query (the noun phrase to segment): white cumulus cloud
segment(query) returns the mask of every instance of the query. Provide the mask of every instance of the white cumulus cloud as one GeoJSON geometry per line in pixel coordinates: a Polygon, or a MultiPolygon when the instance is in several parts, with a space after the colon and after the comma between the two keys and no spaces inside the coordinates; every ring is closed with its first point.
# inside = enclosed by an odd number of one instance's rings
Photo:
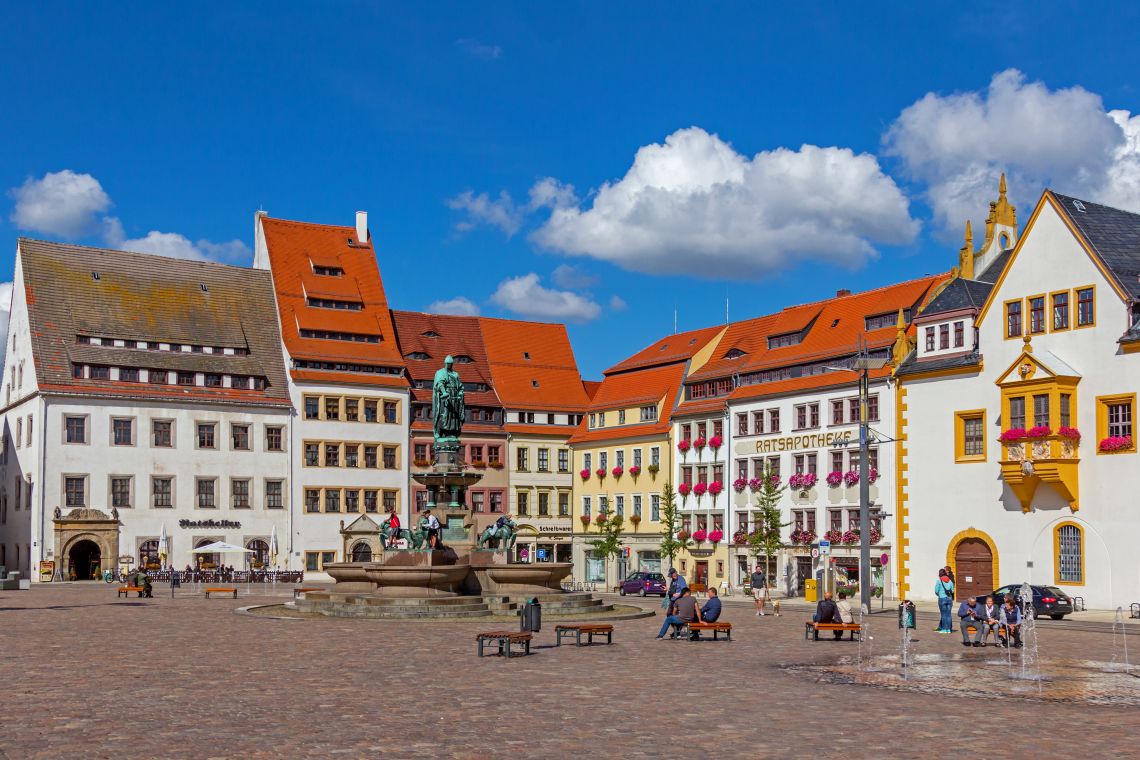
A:
{"type": "Polygon", "coordinates": [[[538,275],[534,272],[525,275],[507,279],[501,282],[491,298],[493,302],[506,309],[522,316],[542,320],[582,322],[598,318],[602,308],[590,298],[569,291],[549,289],[542,286],[538,275]]]}
{"type": "Polygon", "coordinates": [[[446,201],[451,209],[465,212],[465,218],[456,225],[457,231],[467,231],[479,225],[488,225],[497,227],[509,237],[514,235],[524,222],[525,210],[516,205],[508,192],[502,191],[497,199],[493,199],[486,193],[475,194],[469,189],[446,201]]]}
{"type": "Polygon", "coordinates": [[[122,250],[151,254],[173,258],[236,264],[247,264],[251,256],[250,249],[242,241],[235,239],[225,243],[215,243],[203,239],[195,243],[183,235],[152,230],[145,237],[121,240],[108,240],[108,243],[122,250]]]}
{"type": "Polygon", "coordinates": [[[567,264],[562,264],[551,272],[551,280],[559,287],[573,290],[593,287],[598,281],[597,277],[583,271],[577,267],[567,264]]]}
{"type": "Polygon", "coordinates": [[[431,313],[465,316],[476,316],[480,313],[478,305],[466,297],[461,296],[446,300],[437,300],[428,305],[427,311],[431,313]]]}
{"type": "Polygon", "coordinates": [[[871,154],[857,154],[846,148],[805,145],[796,150],[781,148],[746,157],[722,139],[695,126],[669,134],[664,143],[644,146],[637,151],[631,167],[620,180],[603,184],[584,209],[575,204],[554,207],[548,220],[532,234],[535,241],[548,249],[605,260],[627,269],[649,273],[686,274],[703,277],[757,277],[810,259],[854,267],[875,256],[875,244],[900,244],[912,241],[920,225],[909,216],[908,200],[871,154]]]}
{"type": "Polygon", "coordinates": [[[15,203],[10,219],[18,228],[66,238],[75,238],[98,231],[102,223],[100,216],[112,206],[111,199],[96,178],[89,174],[64,171],[50,172],[38,179],[28,178],[23,185],[9,191],[15,203]]]}
{"type": "Polygon", "coordinates": [[[609,301],[609,306],[612,311],[622,311],[629,307],[626,301],[619,296],[613,294],[609,301]]]}
{"type": "Polygon", "coordinates": [[[1078,86],[1051,90],[1042,81],[1029,82],[1019,70],[1011,69],[995,74],[985,90],[947,94],[929,93],[902,111],[883,137],[885,153],[900,159],[907,176],[926,185],[926,198],[940,227],[959,233],[968,217],[979,223],[996,192],[999,173],[1006,171],[1011,200],[1023,208],[1023,220],[1044,187],[1140,212],[1140,119],[1125,111],[1106,111],[1100,96],[1078,86]]]}

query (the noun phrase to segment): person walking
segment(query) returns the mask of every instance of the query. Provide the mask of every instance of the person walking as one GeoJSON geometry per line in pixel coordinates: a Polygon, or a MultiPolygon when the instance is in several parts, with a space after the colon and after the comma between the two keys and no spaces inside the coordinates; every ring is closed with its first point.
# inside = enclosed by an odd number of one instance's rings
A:
{"type": "Polygon", "coordinates": [[[757,563],[750,577],[751,590],[755,603],[757,616],[765,616],[764,610],[767,593],[767,587],[766,576],[761,564],[757,563]]]}
{"type": "Polygon", "coordinates": [[[938,580],[935,585],[935,593],[938,599],[940,615],[939,625],[934,632],[948,634],[953,632],[951,614],[954,592],[954,583],[949,577],[947,568],[943,568],[940,572],[938,580]]]}

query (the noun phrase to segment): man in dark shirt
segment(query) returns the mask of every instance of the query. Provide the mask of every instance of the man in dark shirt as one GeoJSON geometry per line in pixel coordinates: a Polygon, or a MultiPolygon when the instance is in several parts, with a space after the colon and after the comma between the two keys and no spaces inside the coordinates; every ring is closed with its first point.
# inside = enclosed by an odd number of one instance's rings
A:
{"type": "Polygon", "coordinates": [[[710,587],[708,590],[708,598],[706,602],[700,609],[700,617],[701,621],[709,623],[716,622],[721,613],[722,607],[716,588],[710,587]]]}
{"type": "MultiPolygon", "coordinates": [[[[843,623],[838,608],[832,598],[831,592],[825,592],[823,599],[818,602],[816,612],[813,618],[814,622],[821,623],[843,623]]],[[[843,631],[833,631],[835,640],[841,639],[843,635],[843,631]]]]}
{"type": "MultiPolygon", "coordinates": [[[[673,604],[674,612],[666,617],[656,638],[660,640],[664,638],[670,626],[680,627],[689,623],[700,620],[699,611],[696,605],[696,600],[692,597],[690,589],[686,587],[682,590],[681,595],[673,604]]],[[[676,638],[677,634],[673,633],[669,638],[676,638]]]]}

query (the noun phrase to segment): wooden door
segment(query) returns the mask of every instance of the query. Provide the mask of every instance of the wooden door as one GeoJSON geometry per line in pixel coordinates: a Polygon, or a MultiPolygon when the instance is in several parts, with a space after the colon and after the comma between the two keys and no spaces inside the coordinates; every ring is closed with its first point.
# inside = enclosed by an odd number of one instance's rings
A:
{"type": "Polygon", "coordinates": [[[978,538],[967,538],[958,544],[955,551],[956,596],[960,601],[972,596],[982,599],[994,590],[993,557],[989,546],[978,538]]]}
{"type": "Polygon", "coordinates": [[[696,561],[695,576],[695,583],[700,585],[702,588],[707,588],[709,571],[709,565],[707,561],[696,561]]]}

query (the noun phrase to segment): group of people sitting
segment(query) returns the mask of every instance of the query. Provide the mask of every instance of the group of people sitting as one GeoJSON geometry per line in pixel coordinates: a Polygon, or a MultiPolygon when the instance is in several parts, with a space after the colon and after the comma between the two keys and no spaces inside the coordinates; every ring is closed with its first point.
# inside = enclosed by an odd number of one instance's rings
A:
{"type": "MultiPolygon", "coordinates": [[[[838,595],[838,601],[834,600],[831,592],[825,592],[823,598],[818,602],[816,611],[812,618],[812,622],[835,624],[849,624],[854,622],[853,613],[849,603],[846,599],[846,592],[840,591],[838,595]]],[[[837,640],[842,638],[844,631],[838,630],[833,632],[834,636],[837,640]]]]}
{"type": "Polygon", "coordinates": [[[958,611],[963,646],[971,646],[968,631],[968,627],[974,627],[976,632],[972,647],[983,647],[988,637],[992,631],[996,646],[1009,647],[1011,639],[1015,648],[1022,648],[1021,633],[1022,611],[1012,595],[1007,594],[1001,607],[995,606],[993,596],[986,596],[984,604],[979,604],[977,598],[972,596],[960,604],[958,611]]]}
{"type": "MultiPolygon", "coordinates": [[[[682,629],[692,623],[697,622],[713,623],[719,619],[722,609],[722,603],[715,588],[710,587],[707,592],[708,597],[704,605],[699,607],[685,579],[674,568],[669,571],[670,585],[667,594],[667,613],[656,639],[661,641],[668,634],[670,639],[678,638],[682,629]],[[669,632],[671,626],[674,630],[669,632]]],[[[689,631],[689,640],[697,640],[701,639],[699,631],[689,631]]]]}
{"type": "Polygon", "coordinates": [[[138,598],[153,598],[152,582],[148,573],[145,568],[140,566],[137,570],[133,570],[128,574],[127,581],[128,586],[139,588],[138,598]]]}

